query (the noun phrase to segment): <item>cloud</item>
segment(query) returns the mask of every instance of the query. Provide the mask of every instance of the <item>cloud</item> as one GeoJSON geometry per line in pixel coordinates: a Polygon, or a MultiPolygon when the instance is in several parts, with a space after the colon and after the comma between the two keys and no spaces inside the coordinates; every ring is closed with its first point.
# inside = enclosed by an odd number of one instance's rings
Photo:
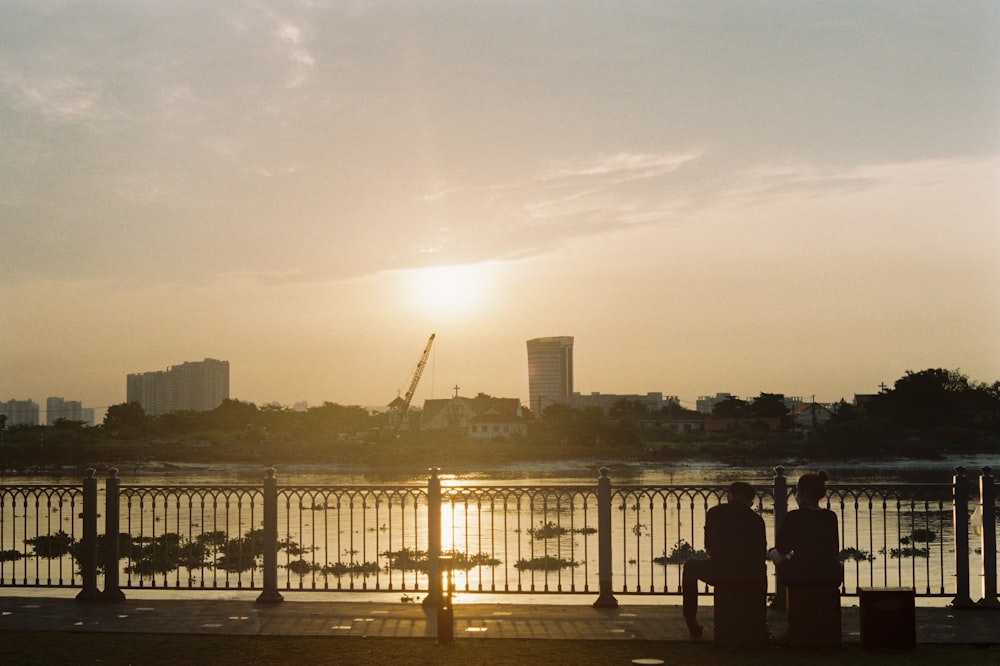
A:
{"type": "Polygon", "coordinates": [[[0,87],[6,94],[12,105],[57,122],[76,123],[106,118],[109,112],[101,106],[101,91],[91,83],[77,77],[64,75],[44,75],[30,76],[23,72],[17,72],[6,69],[0,73],[0,87]]]}

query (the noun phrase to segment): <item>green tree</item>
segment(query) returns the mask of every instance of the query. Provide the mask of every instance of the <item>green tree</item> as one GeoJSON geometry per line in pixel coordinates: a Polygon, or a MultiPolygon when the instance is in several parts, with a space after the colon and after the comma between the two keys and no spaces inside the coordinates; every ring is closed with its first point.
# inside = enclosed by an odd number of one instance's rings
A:
{"type": "Polygon", "coordinates": [[[103,427],[111,431],[125,430],[126,431],[133,431],[142,429],[146,424],[146,415],[142,406],[137,402],[123,403],[111,406],[107,409],[102,423],[103,427]]]}
{"type": "Polygon", "coordinates": [[[325,401],[321,407],[310,407],[306,413],[307,428],[314,433],[325,433],[332,434],[364,432],[374,425],[372,416],[363,408],[359,406],[345,406],[325,401]]]}
{"type": "Polygon", "coordinates": [[[209,420],[213,426],[220,429],[233,430],[245,429],[246,427],[259,425],[260,410],[253,402],[245,402],[233,399],[224,399],[221,404],[209,413],[209,420]]]}
{"type": "Polygon", "coordinates": [[[917,372],[907,371],[905,375],[896,381],[893,389],[881,395],[875,405],[876,411],[902,427],[924,429],[959,422],[962,405],[967,399],[972,388],[967,377],[956,371],[935,368],[917,372]]]}
{"type": "Polygon", "coordinates": [[[783,394],[762,393],[758,397],[754,398],[747,411],[747,415],[751,417],[762,418],[780,418],[785,419],[789,414],[789,410],[784,402],[785,398],[783,394]]]}
{"type": "Polygon", "coordinates": [[[611,406],[608,413],[609,417],[613,419],[623,419],[630,420],[643,417],[648,416],[649,412],[647,405],[637,400],[629,400],[623,398],[611,406]]]}
{"type": "Polygon", "coordinates": [[[734,396],[731,396],[717,403],[713,407],[712,412],[713,416],[724,418],[739,418],[747,415],[750,406],[748,402],[734,396]]]}

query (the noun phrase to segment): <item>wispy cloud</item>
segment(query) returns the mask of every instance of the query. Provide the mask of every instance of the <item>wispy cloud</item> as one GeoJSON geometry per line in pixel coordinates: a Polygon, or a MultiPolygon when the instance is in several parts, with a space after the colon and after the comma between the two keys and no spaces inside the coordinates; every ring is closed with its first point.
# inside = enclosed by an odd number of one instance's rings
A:
{"type": "Polygon", "coordinates": [[[293,71],[290,77],[286,82],[286,87],[293,88],[300,86],[307,80],[315,64],[315,58],[305,46],[305,39],[302,27],[284,19],[279,19],[276,32],[278,40],[286,48],[286,56],[292,64],[293,71]]]}
{"type": "Polygon", "coordinates": [[[30,76],[21,72],[16,72],[9,70],[0,71],[0,87],[5,91],[13,106],[23,108],[51,120],[73,123],[98,119],[108,116],[108,110],[101,107],[101,91],[92,83],[76,77],[64,75],[46,75],[30,76]]]}
{"type": "Polygon", "coordinates": [[[623,153],[607,156],[601,156],[579,163],[558,165],[542,178],[548,180],[587,177],[614,177],[625,180],[652,177],[672,172],[685,163],[698,158],[701,154],[695,151],[676,154],[649,154],[623,153]]]}

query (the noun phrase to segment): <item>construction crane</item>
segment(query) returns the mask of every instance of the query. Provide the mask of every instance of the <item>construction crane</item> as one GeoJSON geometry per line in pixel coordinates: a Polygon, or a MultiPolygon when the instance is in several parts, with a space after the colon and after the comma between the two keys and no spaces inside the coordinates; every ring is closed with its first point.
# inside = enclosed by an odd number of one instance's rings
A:
{"type": "Polygon", "coordinates": [[[407,415],[409,407],[425,366],[436,334],[432,333],[427,342],[420,359],[417,365],[408,389],[399,408],[399,414],[395,424],[393,435],[397,435],[407,415]]]}

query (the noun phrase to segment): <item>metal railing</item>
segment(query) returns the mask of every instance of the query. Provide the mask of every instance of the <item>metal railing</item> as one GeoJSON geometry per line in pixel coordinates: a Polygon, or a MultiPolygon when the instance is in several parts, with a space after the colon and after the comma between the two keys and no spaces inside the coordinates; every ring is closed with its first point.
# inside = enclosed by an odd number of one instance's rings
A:
{"type": "MultiPolygon", "coordinates": [[[[122,599],[129,589],[216,590],[257,590],[261,601],[281,601],[283,591],[359,591],[421,594],[436,602],[441,586],[440,557],[446,556],[455,592],[562,594],[597,594],[596,606],[615,606],[617,595],[680,595],[682,561],[703,554],[705,513],[725,498],[726,486],[658,486],[614,485],[606,470],[590,485],[514,485],[457,483],[443,478],[433,469],[426,484],[328,486],[280,485],[272,468],[260,484],[218,485],[128,485],[112,470],[101,489],[92,471],[81,485],[0,485],[0,587],[77,587],[81,599],[122,599]]],[[[983,467],[976,487],[959,467],[949,483],[830,485],[826,505],[838,515],[845,575],[841,593],[856,596],[859,587],[911,587],[922,597],[950,597],[953,607],[997,606],[997,503],[992,468],[983,467]]],[[[772,539],[787,512],[792,491],[780,467],[770,485],[758,485],[756,506],[772,539]]],[[[770,592],[779,592],[771,576],[770,592]]]]}

